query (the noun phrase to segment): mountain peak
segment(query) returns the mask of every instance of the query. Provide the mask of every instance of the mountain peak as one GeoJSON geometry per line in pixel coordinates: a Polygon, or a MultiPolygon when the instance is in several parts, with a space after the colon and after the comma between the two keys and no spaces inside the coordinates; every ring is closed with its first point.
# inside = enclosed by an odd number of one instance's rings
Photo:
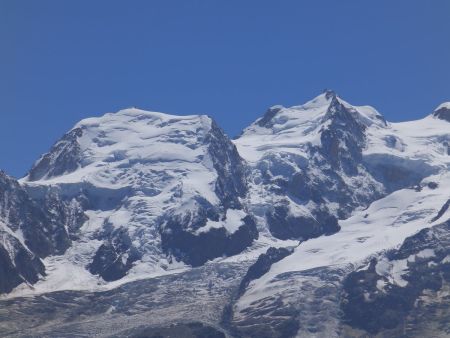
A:
{"type": "MultiPolygon", "coordinates": [[[[165,113],[145,110],[135,107],[130,107],[111,113],[107,113],[101,116],[83,119],[76,124],[75,128],[80,127],[95,126],[106,123],[111,124],[118,122],[122,122],[128,125],[138,124],[149,125],[155,123],[167,122],[170,123],[175,123],[183,121],[189,123],[189,121],[193,123],[197,121],[210,122],[211,118],[205,115],[176,115],[165,113]]],[[[125,128],[125,125],[121,126],[125,128]]]]}
{"type": "Polygon", "coordinates": [[[337,98],[338,96],[334,90],[329,89],[325,89],[323,92],[324,95],[327,100],[330,100],[334,98],[337,98]]]}
{"type": "Polygon", "coordinates": [[[213,127],[213,120],[205,115],[196,115],[180,116],[142,110],[135,108],[127,108],[114,113],[108,113],[102,116],[83,119],[79,122],[54,145],[47,154],[45,154],[35,163],[28,176],[29,181],[52,178],[83,169],[83,174],[93,174],[87,169],[92,169],[95,173],[102,168],[118,166],[125,166],[129,162],[138,164],[162,161],[197,161],[206,137],[213,127]]]}
{"type": "Polygon", "coordinates": [[[284,107],[280,105],[276,105],[271,107],[265,112],[265,113],[261,119],[260,119],[256,122],[259,126],[264,127],[268,127],[270,126],[270,122],[277,113],[281,111],[284,107]]]}
{"type": "Polygon", "coordinates": [[[270,107],[260,119],[256,120],[254,124],[245,130],[244,133],[260,127],[269,129],[276,133],[287,129],[292,130],[293,127],[297,126],[303,129],[310,130],[328,120],[336,118],[346,112],[349,117],[358,121],[367,127],[373,125],[381,127],[387,126],[387,122],[384,118],[377,110],[370,106],[353,106],[339,97],[335,91],[327,89],[311,100],[301,105],[289,107],[278,105],[270,107]]]}
{"type": "Polygon", "coordinates": [[[276,124],[284,124],[287,120],[296,119],[300,114],[304,115],[301,118],[302,120],[306,118],[315,119],[315,116],[320,110],[322,114],[333,102],[337,103],[338,97],[334,91],[326,89],[319,95],[302,105],[287,108],[281,105],[275,105],[269,108],[261,118],[254,123],[261,127],[271,128],[276,124]],[[288,112],[292,110],[292,114],[288,112]]]}
{"type": "Polygon", "coordinates": [[[437,118],[450,122],[450,102],[446,102],[444,103],[443,103],[436,108],[432,115],[437,118]]]}

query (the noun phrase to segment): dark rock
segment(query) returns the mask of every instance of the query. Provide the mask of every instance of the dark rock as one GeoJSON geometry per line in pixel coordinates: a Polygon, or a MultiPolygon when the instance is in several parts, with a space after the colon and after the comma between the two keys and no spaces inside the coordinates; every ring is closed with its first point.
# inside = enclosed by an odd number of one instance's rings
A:
{"type": "Polygon", "coordinates": [[[344,295],[341,306],[344,316],[343,320],[351,326],[364,330],[373,335],[383,331],[397,328],[404,324],[409,314],[417,307],[417,303],[425,290],[438,291],[442,288],[444,281],[448,282],[448,277],[449,264],[444,260],[450,253],[450,223],[447,222],[432,228],[425,229],[406,239],[400,248],[387,253],[386,256],[389,261],[402,260],[416,254],[425,249],[432,249],[435,254],[431,256],[418,256],[413,260],[408,260],[408,270],[401,276],[408,283],[402,287],[391,283],[384,277],[377,274],[375,268],[378,261],[375,257],[366,269],[361,269],[349,274],[344,281],[344,295]],[[381,280],[385,284],[383,292],[377,288],[377,282],[381,280]]]}
{"type": "Polygon", "coordinates": [[[8,253],[1,245],[0,247],[0,293],[7,293],[13,290],[13,289],[24,281],[23,278],[21,278],[8,253]]]}
{"type": "Polygon", "coordinates": [[[435,222],[436,221],[440,218],[446,213],[450,206],[450,198],[441,208],[438,212],[438,213],[431,221],[431,222],[435,222]]]}
{"type": "Polygon", "coordinates": [[[213,164],[218,176],[215,187],[215,191],[220,200],[224,209],[233,208],[241,209],[241,204],[238,197],[242,197],[247,193],[246,169],[244,162],[240,156],[235,146],[231,141],[217,125],[213,120],[210,131],[205,138],[205,141],[208,145],[208,151],[211,157],[213,164]]]}
{"type": "Polygon", "coordinates": [[[437,188],[438,188],[438,184],[435,182],[429,182],[427,185],[427,187],[433,190],[437,188]]]}
{"type": "Polygon", "coordinates": [[[446,107],[442,107],[434,112],[433,115],[434,116],[440,119],[444,120],[448,122],[450,122],[450,109],[446,107]]]}
{"type": "Polygon", "coordinates": [[[9,292],[22,283],[25,282],[32,284],[36,283],[38,280],[40,275],[45,275],[45,267],[38,257],[35,256],[26,249],[17,239],[6,233],[0,232],[4,244],[6,240],[9,248],[9,252],[0,244],[0,294],[9,292]]]}
{"type": "Polygon", "coordinates": [[[45,177],[53,177],[72,172],[78,168],[80,164],[80,156],[81,149],[77,141],[78,138],[82,136],[82,128],[76,128],[64,135],[59,141],[54,144],[48,153],[43,155],[35,164],[29,172],[29,181],[35,181],[45,177]]]}
{"type": "Polygon", "coordinates": [[[280,106],[275,106],[270,108],[269,108],[264,115],[257,123],[259,126],[269,128],[273,126],[273,125],[271,122],[271,121],[276,114],[284,108],[280,106]]]}
{"type": "Polygon", "coordinates": [[[247,287],[251,281],[259,278],[269,271],[271,266],[275,263],[290,255],[293,251],[292,249],[284,248],[278,248],[270,247],[265,253],[260,255],[257,260],[254,264],[250,266],[239,287],[239,295],[242,295],[247,287]]]}
{"type": "Polygon", "coordinates": [[[286,206],[280,205],[273,208],[273,211],[267,213],[266,217],[271,233],[276,237],[282,239],[294,239],[305,240],[323,235],[330,235],[340,230],[337,219],[333,216],[325,212],[319,210],[315,211],[313,217],[301,216],[293,216],[288,214],[288,210],[286,206]]]}
{"type": "Polygon", "coordinates": [[[81,208],[72,201],[62,201],[57,194],[46,194],[36,199],[13,178],[0,171],[0,218],[10,232],[3,232],[4,244],[9,247],[9,256],[2,255],[2,260],[6,269],[2,275],[3,291],[8,290],[23,282],[31,284],[36,283],[40,275],[45,275],[44,265],[38,258],[44,258],[50,255],[56,255],[63,254],[72,243],[67,229],[76,232],[86,218],[81,208]],[[20,232],[24,240],[24,246],[13,234],[20,232]]]}
{"type": "MultiPolygon", "coordinates": [[[[241,220],[245,223],[240,226],[238,230],[231,234],[228,233],[225,228],[212,228],[207,232],[203,232],[196,234],[188,230],[180,217],[174,217],[167,222],[164,229],[161,234],[163,250],[168,254],[184,262],[193,266],[199,266],[212,259],[223,256],[230,256],[241,252],[246,248],[251,245],[254,239],[258,238],[258,233],[256,228],[256,224],[252,217],[246,216],[241,220]]],[[[206,224],[206,218],[203,223],[206,224]]]]}
{"type": "Polygon", "coordinates": [[[365,144],[365,131],[366,127],[357,120],[347,108],[334,96],[332,99],[325,118],[332,122],[321,132],[321,140],[322,146],[318,151],[325,157],[334,169],[342,169],[347,175],[352,176],[356,175],[358,171],[357,165],[362,161],[362,149],[365,144]]]}
{"type": "Polygon", "coordinates": [[[19,184],[16,180],[0,172],[0,215],[5,220],[8,227],[15,231],[19,229],[22,231],[27,247],[34,253],[42,258],[52,254],[62,254],[70,245],[71,241],[62,221],[54,216],[58,212],[53,208],[58,204],[55,200],[42,203],[31,199],[27,192],[19,184]]]}
{"type": "Polygon", "coordinates": [[[335,91],[330,89],[326,89],[322,92],[325,94],[325,98],[328,100],[336,99],[337,97],[337,95],[335,91]]]}
{"type": "Polygon", "coordinates": [[[131,268],[134,262],[141,258],[141,256],[137,249],[132,246],[132,243],[127,231],[125,228],[110,230],[109,234],[103,233],[100,238],[107,238],[99,248],[96,253],[91,264],[87,267],[92,274],[97,274],[107,281],[113,281],[124,277],[131,268]]]}

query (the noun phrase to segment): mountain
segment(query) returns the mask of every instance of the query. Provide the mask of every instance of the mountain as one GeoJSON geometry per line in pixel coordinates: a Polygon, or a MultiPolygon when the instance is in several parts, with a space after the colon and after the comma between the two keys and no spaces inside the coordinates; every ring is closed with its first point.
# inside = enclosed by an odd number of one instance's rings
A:
{"type": "Polygon", "coordinates": [[[209,116],[177,116],[131,108],[80,121],[35,162],[26,177],[18,180],[0,173],[0,294],[6,317],[0,316],[0,330],[10,336],[48,336],[61,337],[97,335],[101,337],[169,335],[255,337],[389,337],[393,336],[426,337],[449,331],[450,305],[447,294],[450,286],[450,173],[450,103],[445,103],[420,121],[391,123],[372,107],[351,105],[329,89],[304,105],[290,107],[274,106],[232,141],[209,116]]]}
{"type": "Polygon", "coordinates": [[[73,232],[83,249],[73,247],[62,257],[58,257],[54,267],[72,265],[77,276],[80,263],[88,268],[82,273],[90,280],[95,274],[105,281],[114,281],[127,275],[140,274],[142,269],[146,273],[163,273],[187,264],[197,266],[217,257],[236,254],[248,247],[258,235],[253,217],[246,212],[240,200],[247,192],[246,172],[247,168],[234,145],[217,125],[208,116],[176,116],[133,109],[126,109],[113,114],[81,121],[36,162],[22,182],[35,199],[39,200],[50,192],[54,192],[69,204],[82,204],[88,221],[73,232]]]}
{"type": "MultiPolygon", "coordinates": [[[[450,126],[442,114],[442,105],[432,114],[421,120],[401,123],[388,123],[372,107],[353,107],[332,93],[327,92],[304,105],[290,108],[275,107],[246,130],[236,142],[242,155],[252,161],[256,177],[263,177],[257,184],[261,190],[278,193],[266,193],[265,209],[268,227],[272,230],[272,214],[277,214],[277,200],[281,199],[286,211],[276,218],[274,236],[279,235],[278,226],[294,235],[312,223],[319,208],[338,218],[340,231],[330,236],[323,236],[301,243],[290,256],[274,264],[268,272],[250,284],[245,293],[235,302],[232,320],[240,335],[279,336],[322,337],[363,336],[365,329],[368,334],[378,334],[384,330],[396,328],[408,313],[405,309],[393,324],[383,326],[386,319],[380,317],[391,306],[389,302],[379,305],[377,314],[372,312],[373,302],[367,297],[368,285],[363,285],[358,291],[358,301],[367,307],[348,305],[345,292],[354,291],[355,285],[347,290],[343,290],[349,279],[373,257],[400,246],[411,236],[422,229],[435,226],[450,219],[448,208],[450,193],[448,144],[450,133],[450,126]],[[369,319],[377,324],[369,328],[369,319]],[[299,204],[305,209],[298,213],[299,204]],[[360,319],[354,320],[356,311],[360,319]]],[[[400,272],[395,265],[389,273],[397,276],[408,273],[409,264],[403,264],[400,272]]],[[[392,291],[390,302],[397,302],[401,296],[392,291]]],[[[397,287],[396,280],[393,276],[387,287],[397,287]]],[[[423,289],[418,291],[412,301],[420,299],[423,289]]],[[[327,224],[318,219],[317,227],[327,224]]],[[[371,283],[377,280],[372,274],[371,283]]]]}

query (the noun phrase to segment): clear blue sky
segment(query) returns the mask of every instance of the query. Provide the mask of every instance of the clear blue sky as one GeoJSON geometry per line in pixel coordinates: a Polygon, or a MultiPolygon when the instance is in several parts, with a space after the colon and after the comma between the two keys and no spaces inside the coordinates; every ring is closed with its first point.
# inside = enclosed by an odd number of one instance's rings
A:
{"type": "Polygon", "coordinates": [[[431,112],[439,103],[450,100],[450,0],[393,0],[364,1],[358,0],[300,1],[229,0],[179,1],[164,0],[122,1],[0,0],[0,168],[15,176],[22,176],[37,158],[80,119],[131,106],[177,114],[210,114],[232,137],[272,105],[281,104],[286,106],[303,103],[326,88],[334,89],[350,103],[373,105],[390,120],[395,121],[419,118],[431,112]]]}

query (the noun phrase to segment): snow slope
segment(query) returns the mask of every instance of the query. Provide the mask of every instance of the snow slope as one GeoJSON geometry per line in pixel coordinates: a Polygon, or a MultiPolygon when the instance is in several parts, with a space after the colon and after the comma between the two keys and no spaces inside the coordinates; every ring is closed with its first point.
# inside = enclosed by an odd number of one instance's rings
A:
{"type": "Polygon", "coordinates": [[[419,191],[412,189],[402,189],[374,202],[367,209],[355,212],[350,218],[339,222],[342,228],[339,232],[331,236],[324,236],[306,241],[298,245],[293,254],[273,265],[269,272],[259,279],[251,283],[244,297],[239,300],[237,307],[238,312],[247,308],[256,300],[266,298],[280,291],[275,280],[279,276],[285,273],[297,271],[306,271],[318,268],[325,267],[348,269],[350,265],[356,268],[373,255],[376,255],[386,250],[399,247],[405,239],[422,229],[430,227],[450,218],[450,209],[441,218],[433,222],[435,216],[450,197],[450,173],[444,173],[436,176],[430,177],[426,180],[438,183],[438,187],[434,189],[429,188],[424,181],[424,187],[419,191]]]}

